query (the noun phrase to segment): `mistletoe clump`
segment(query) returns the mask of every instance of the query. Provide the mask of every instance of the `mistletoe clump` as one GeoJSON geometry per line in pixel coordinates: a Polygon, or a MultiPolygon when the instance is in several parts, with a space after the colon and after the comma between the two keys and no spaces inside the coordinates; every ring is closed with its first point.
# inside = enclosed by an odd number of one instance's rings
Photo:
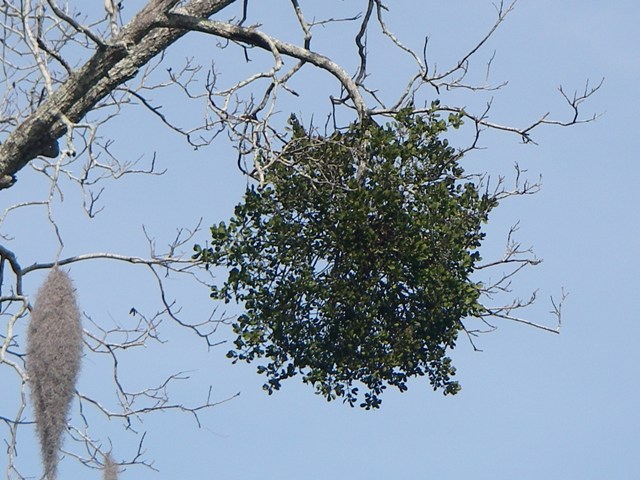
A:
{"type": "Polygon", "coordinates": [[[325,137],[306,130],[294,116],[290,119],[291,135],[277,159],[264,173],[264,183],[248,188],[231,221],[213,226],[210,246],[195,245],[195,257],[212,266],[226,266],[229,278],[219,287],[213,287],[212,298],[241,303],[245,311],[234,323],[235,347],[227,356],[249,362],[262,359],[257,370],[268,377],[265,387],[270,393],[280,388],[281,381],[299,374],[329,400],[341,397],[350,404],[370,408],[379,407],[381,393],[390,385],[404,392],[409,377],[427,376],[432,387],[454,395],[460,388],[447,350],[454,347],[463,318],[480,314],[479,285],[470,279],[480,257],[477,250],[484,236],[480,228],[497,202],[466,175],[459,164],[460,154],[441,137],[447,129],[462,124],[458,115],[442,120],[434,110],[421,116],[405,110],[386,126],[359,123],[325,137]],[[363,398],[358,391],[366,386],[363,398]]]}

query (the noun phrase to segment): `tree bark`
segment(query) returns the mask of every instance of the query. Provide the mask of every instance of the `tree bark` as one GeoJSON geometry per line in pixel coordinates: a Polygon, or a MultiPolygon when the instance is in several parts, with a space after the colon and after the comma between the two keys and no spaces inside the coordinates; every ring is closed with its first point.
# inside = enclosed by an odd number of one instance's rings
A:
{"type": "MultiPolygon", "coordinates": [[[[136,76],[140,68],[188,32],[184,29],[159,28],[158,22],[179,0],[151,0],[132,20],[112,42],[98,48],[95,54],[81,67],[72,73],[62,86],[48,98],[10,134],[0,148],[0,189],[9,188],[15,181],[15,174],[38,155],[54,153],[57,140],[67,132],[69,126],[80,121],[100,101],[117,87],[136,76]]],[[[180,10],[186,14],[195,17],[208,18],[237,0],[192,0],[180,10]]]]}

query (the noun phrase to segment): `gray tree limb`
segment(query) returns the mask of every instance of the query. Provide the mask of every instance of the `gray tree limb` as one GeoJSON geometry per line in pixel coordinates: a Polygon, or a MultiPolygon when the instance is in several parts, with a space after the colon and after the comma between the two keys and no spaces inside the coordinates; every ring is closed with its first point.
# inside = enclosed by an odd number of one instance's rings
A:
{"type": "MultiPolygon", "coordinates": [[[[81,67],[69,75],[68,79],[10,134],[0,148],[0,189],[11,187],[15,181],[15,174],[39,155],[58,155],[52,145],[57,145],[57,139],[63,136],[71,125],[79,121],[101,100],[118,86],[133,78],[144,65],[188,32],[184,29],[168,28],[158,28],[158,20],[165,18],[165,14],[177,4],[179,0],[151,0],[120,33],[113,42],[102,47],[81,67]]],[[[236,0],[193,0],[181,9],[187,14],[196,17],[209,17],[231,4],[236,0]]]]}

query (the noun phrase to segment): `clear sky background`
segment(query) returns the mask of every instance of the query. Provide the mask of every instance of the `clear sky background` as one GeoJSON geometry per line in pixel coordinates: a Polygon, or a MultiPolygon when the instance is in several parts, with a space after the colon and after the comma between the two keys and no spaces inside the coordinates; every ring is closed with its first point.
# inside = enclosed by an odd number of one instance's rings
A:
{"type": "MultiPolygon", "coordinates": [[[[533,133],[538,145],[523,145],[515,135],[488,133],[482,138],[483,150],[471,153],[465,162],[466,169],[511,175],[516,161],[534,181],[541,174],[544,189],[536,195],[507,201],[495,211],[486,232],[485,258],[501,254],[509,227],[520,220],[518,239],[545,260],[540,266],[521,273],[513,288],[521,297],[539,288],[539,302],[527,312],[527,319],[553,326],[549,296],[568,291],[560,335],[499,321],[497,331],[477,338],[478,353],[462,336],[452,355],[463,390],[454,398],[432,392],[425,380],[412,381],[408,393],[386,392],[380,411],[364,411],[324,400],[294,378],[272,397],[265,394],[254,366],[228,364],[225,345],[208,350],[202,341],[168,323],[160,336],[169,342],[123,356],[130,388],[152,384],[174,371],[189,371],[191,379],[171,389],[176,401],[194,404],[204,400],[211,385],[214,400],[241,395],[202,414],[202,429],[189,416],[170,412],[146,417],[135,429],[146,433],[145,456],[160,473],[137,466],[122,473],[121,479],[308,479],[345,478],[379,480],[395,478],[503,480],[638,479],[640,367],[638,289],[640,227],[638,221],[640,167],[637,158],[640,64],[638,56],[640,5],[634,1],[520,0],[514,12],[472,64],[472,78],[483,79],[485,63],[496,51],[490,82],[509,84],[494,95],[491,121],[523,127],[549,110],[552,117],[568,118],[571,114],[556,89],[561,85],[570,93],[605,77],[604,87],[584,107],[584,114],[605,113],[596,122],[570,128],[544,127],[533,133]]],[[[103,195],[105,210],[94,222],[82,218],[80,196],[72,187],[54,212],[66,243],[62,256],[101,251],[140,255],[148,253],[142,224],[161,246],[171,241],[178,227],[193,227],[201,217],[205,226],[228,217],[247,183],[235,166],[235,153],[223,140],[196,153],[142,109],[128,108],[107,127],[120,154],[133,159],[156,152],[160,167],[169,169],[165,176],[132,178],[111,184],[103,195]]],[[[424,35],[430,35],[430,57],[442,68],[454,62],[492,27],[495,13],[491,1],[446,2],[399,0],[390,3],[389,24],[402,41],[419,50],[424,35]]],[[[143,311],[157,307],[157,289],[145,268],[93,260],[67,268],[77,285],[81,309],[102,325],[127,324],[131,306],[143,311]]],[[[2,231],[17,238],[10,244],[24,265],[53,260],[57,248],[44,209],[31,208],[9,217],[2,231]]],[[[252,51],[253,62],[246,65],[238,48],[219,51],[213,38],[192,34],[171,48],[167,67],[193,55],[206,65],[213,59],[224,83],[267,65],[270,57],[252,51]]],[[[302,94],[298,99],[283,97],[282,119],[291,111],[325,119],[328,94],[337,89],[333,78],[311,67],[291,84],[302,94]]],[[[409,61],[376,36],[370,39],[372,83],[385,98],[392,98],[410,71],[409,61]]],[[[343,24],[318,29],[313,49],[332,56],[354,74],[357,60],[352,27],[343,24]]],[[[301,39],[285,0],[252,5],[251,21],[261,21],[263,31],[292,41],[301,39]]],[[[167,283],[187,318],[207,317],[214,306],[205,290],[177,278],[167,283]]],[[[91,434],[111,443],[117,461],[131,457],[139,436],[121,434],[120,422],[93,421],[91,434]]],[[[109,400],[110,375],[98,359],[87,356],[78,389],[109,400]]],[[[0,195],[0,210],[21,200],[43,197],[46,185],[32,173],[24,172],[16,186],[0,195]]],[[[153,99],[185,125],[199,120],[203,107],[163,93],[153,99]]],[[[19,438],[19,462],[26,474],[37,477],[41,470],[33,431],[24,427],[19,438]]],[[[319,17],[344,16],[361,11],[360,2],[305,2],[319,17]]],[[[491,95],[470,93],[445,97],[450,103],[480,109],[491,95]]],[[[99,478],[99,472],[88,472],[67,458],[62,462],[59,478],[99,478]]],[[[5,393],[16,390],[15,379],[0,371],[5,393]]],[[[24,288],[35,293],[43,277],[29,275],[24,288]]],[[[125,1],[125,14],[133,14],[143,2],[125,1]]],[[[4,407],[16,400],[3,393],[0,399],[4,407]]],[[[207,237],[206,227],[197,239],[203,243],[207,237]]],[[[73,421],[81,425],[75,405],[73,421]]],[[[432,90],[424,98],[437,98],[432,90]]]]}

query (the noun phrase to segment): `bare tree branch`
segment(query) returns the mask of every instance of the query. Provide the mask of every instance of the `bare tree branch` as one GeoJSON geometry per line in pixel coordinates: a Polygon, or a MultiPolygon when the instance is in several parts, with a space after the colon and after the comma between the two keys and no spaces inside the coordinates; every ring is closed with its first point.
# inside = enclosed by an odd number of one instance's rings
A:
{"type": "MultiPolygon", "coordinates": [[[[5,179],[0,188],[6,188],[12,185],[12,177],[30,161],[45,151],[65,133],[69,135],[74,123],[78,122],[101,100],[111,93],[117,87],[134,77],[147,62],[167,48],[188,31],[177,29],[157,29],[157,22],[169,10],[177,4],[179,0],[153,0],[146,5],[122,31],[113,43],[99,49],[85,65],[75,72],[70,77],[59,89],[52,93],[40,107],[21,123],[20,128],[14,130],[0,147],[0,177],[5,179]]],[[[232,3],[235,0],[194,0],[185,7],[185,11],[191,15],[208,17],[232,3]]]]}
{"type": "Polygon", "coordinates": [[[281,53],[304,61],[326,70],[335,76],[349,93],[360,118],[365,118],[367,110],[365,103],[356,84],[343,68],[326,56],[308,50],[289,43],[278,40],[265,34],[254,28],[248,28],[221,22],[197,18],[179,13],[167,13],[165,21],[161,20],[157,23],[161,26],[169,28],[181,28],[208,33],[235,41],[249,44],[272,52],[276,56],[281,53]]]}
{"type": "MultiPolygon", "coordinates": [[[[493,54],[486,64],[485,84],[468,82],[471,65],[516,5],[516,1],[497,3],[493,22],[453,65],[440,70],[430,65],[425,43],[422,53],[390,27],[389,8],[380,0],[363,0],[361,10],[315,19],[298,0],[290,0],[290,19],[301,39],[298,45],[278,38],[279,30],[253,23],[250,0],[149,0],[127,24],[122,24],[120,0],[106,0],[91,18],[79,1],[79,11],[58,0],[0,2],[0,84],[4,87],[0,101],[0,190],[14,186],[16,174],[27,165],[46,183],[42,195],[8,204],[0,216],[3,229],[22,213],[31,220],[34,209],[41,214],[49,236],[45,241],[58,251],[23,268],[17,257],[23,255],[22,238],[13,239],[8,228],[0,233],[0,320],[0,366],[14,381],[12,412],[0,411],[0,422],[6,429],[7,478],[25,478],[17,467],[18,430],[33,423],[27,401],[26,353],[22,335],[32,304],[24,278],[55,267],[90,264],[95,260],[144,268],[154,296],[154,306],[133,304],[124,315],[111,320],[84,312],[84,346],[92,360],[104,363],[114,398],[97,398],[84,391],[75,394],[81,415],[68,428],[74,442],[64,453],[92,468],[102,468],[112,450],[110,440],[90,429],[91,418],[119,419],[125,430],[138,437],[134,450],[116,462],[121,466],[142,465],[155,468],[145,457],[143,416],[163,411],[182,412],[192,416],[199,427],[203,411],[237,396],[214,402],[211,387],[199,402],[184,404],[170,396],[170,387],[188,381],[189,375],[171,369],[161,380],[131,387],[123,374],[128,352],[164,344],[164,328],[177,328],[194,336],[209,348],[225,342],[215,334],[232,320],[214,306],[195,316],[185,313],[187,305],[170,287],[172,278],[182,278],[209,291],[214,276],[189,254],[200,226],[181,230],[159,251],[153,238],[144,230],[149,251],[140,256],[88,249],[73,250],[90,253],[69,254],[70,234],[59,215],[69,181],[80,189],[88,223],[103,209],[105,183],[133,174],[161,175],[166,171],[154,151],[149,159],[120,157],[115,139],[104,134],[103,126],[133,106],[139,106],[195,150],[226,137],[236,149],[239,169],[263,184],[269,169],[278,162],[303,175],[287,158],[296,148],[282,128],[282,96],[299,94],[292,80],[308,63],[337,80],[326,123],[339,129],[336,111],[342,109],[357,121],[390,117],[409,106],[417,116],[435,112],[460,116],[468,124],[469,144],[457,151],[456,160],[479,147],[480,135],[487,129],[514,134],[531,144],[533,130],[545,125],[568,126],[594,121],[597,115],[583,116],[582,104],[600,89],[602,82],[571,94],[560,86],[559,92],[569,108],[567,119],[555,119],[547,112],[519,127],[489,119],[491,99],[477,111],[467,110],[445,95],[452,90],[491,95],[506,83],[488,84],[493,54]],[[167,66],[166,50],[189,32],[201,32],[219,40],[217,55],[227,46],[239,46],[248,63],[252,49],[267,52],[267,65],[230,79],[219,77],[218,55],[204,62],[190,57],[180,66],[167,66]],[[410,62],[411,66],[391,101],[373,85],[371,39],[375,33],[410,62]],[[354,71],[349,71],[335,58],[316,49],[322,28],[337,26],[353,27],[344,45],[351,49],[354,71]],[[204,113],[191,123],[163,106],[161,97],[177,93],[186,101],[200,103],[204,113]],[[236,17],[224,22],[211,18],[234,4],[236,17]],[[443,103],[432,103],[434,90],[443,103]]],[[[522,311],[536,302],[537,293],[514,299],[512,282],[518,273],[541,262],[532,251],[514,239],[517,225],[509,230],[504,254],[477,267],[480,272],[493,275],[478,284],[479,293],[489,301],[478,317],[479,329],[466,319],[460,326],[476,349],[473,338],[506,320],[558,333],[565,293],[550,302],[557,327],[527,320],[522,311]]],[[[538,192],[541,180],[527,181],[525,171],[516,165],[515,184],[508,186],[506,178],[471,173],[463,179],[484,188],[488,197],[497,201],[538,192]]],[[[315,181],[334,186],[332,177],[315,181]]],[[[353,148],[353,158],[359,161],[360,149],[353,148]]],[[[393,59],[384,59],[389,68],[396,68],[393,59]]]]}

